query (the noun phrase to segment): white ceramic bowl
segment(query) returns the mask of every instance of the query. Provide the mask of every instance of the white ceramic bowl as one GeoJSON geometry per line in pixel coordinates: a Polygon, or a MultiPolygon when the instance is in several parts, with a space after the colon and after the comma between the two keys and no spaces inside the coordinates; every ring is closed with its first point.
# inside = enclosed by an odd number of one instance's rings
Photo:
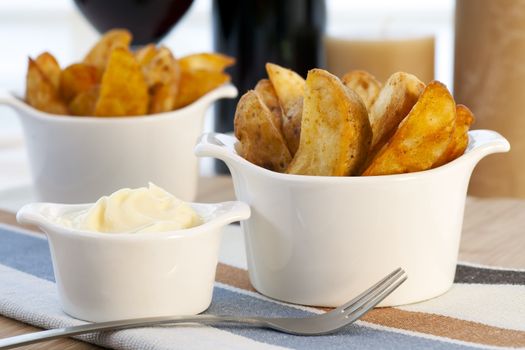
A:
{"type": "Polygon", "coordinates": [[[39,201],[67,203],[85,203],[92,202],[104,195],[124,187],[135,188],[149,182],[154,182],[179,198],[188,201],[195,200],[198,175],[198,162],[192,151],[196,140],[203,130],[203,122],[206,110],[216,100],[227,97],[231,98],[237,96],[237,91],[233,85],[224,85],[208,93],[192,104],[175,111],[139,117],[83,117],[54,115],[38,111],[10,93],[0,91],[0,104],[7,104],[17,111],[23,126],[35,190],[39,201]]]}
{"type": "Polygon", "coordinates": [[[53,222],[53,217],[60,216],[69,211],[83,209],[87,205],[67,205],[43,203],[35,203],[24,206],[17,214],[17,221],[37,225],[47,234],[50,247],[59,298],[64,311],[75,318],[93,322],[98,322],[130,318],[197,314],[207,309],[211,302],[222,229],[226,225],[235,221],[247,219],[250,215],[250,208],[242,202],[226,202],[217,204],[190,204],[204,220],[204,224],[188,229],[168,232],[116,234],[79,231],[59,226],[53,222]]]}
{"type": "Polygon", "coordinates": [[[225,161],[232,174],[237,198],[249,204],[252,210],[251,218],[241,224],[245,235],[250,281],[259,292],[273,298],[294,303],[324,306],[337,306],[352,298],[398,266],[407,270],[408,280],[380,305],[387,306],[411,303],[435,297],[447,291],[453,283],[458,253],[467,187],[472,170],[478,161],[488,154],[509,151],[510,145],[500,134],[485,130],[469,131],[470,141],[466,154],[448,164],[432,170],[398,175],[367,177],[322,177],[281,174],[254,165],[240,157],[235,150],[236,139],[225,135],[215,134],[204,134],[194,150],[198,156],[211,156],[225,161]]]}

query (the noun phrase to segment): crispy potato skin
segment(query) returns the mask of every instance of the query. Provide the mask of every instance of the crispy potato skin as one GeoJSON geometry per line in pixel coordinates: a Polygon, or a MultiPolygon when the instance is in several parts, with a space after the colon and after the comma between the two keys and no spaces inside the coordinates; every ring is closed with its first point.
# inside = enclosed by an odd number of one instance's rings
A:
{"type": "Polygon", "coordinates": [[[403,120],[390,140],[380,151],[362,175],[368,176],[396,174],[420,171],[430,169],[435,162],[440,158],[447,148],[455,128],[456,116],[456,108],[454,100],[444,84],[433,80],[425,89],[417,102],[413,107],[407,117],[403,120]]]}
{"type": "Polygon", "coordinates": [[[60,75],[60,94],[66,103],[68,103],[72,100],[79,94],[87,91],[97,86],[100,82],[101,77],[99,71],[95,66],[83,63],[77,63],[69,66],[62,71],[60,75]]]}
{"type": "Polygon", "coordinates": [[[308,74],[305,91],[300,142],[299,147],[286,173],[293,174],[329,176],[336,176],[355,175],[359,173],[369,150],[371,138],[371,131],[366,108],[359,96],[345,87],[339,79],[326,71],[319,69],[313,69],[308,74]]]}
{"type": "Polygon", "coordinates": [[[182,57],[178,61],[180,69],[180,79],[179,88],[174,108],[180,108],[190,104],[209,92],[231,80],[231,78],[228,74],[224,73],[224,69],[236,62],[233,58],[225,55],[213,53],[203,53],[199,54],[195,54],[182,57]]]}
{"type": "Polygon", "coordinates": [[[157,49],[155,45],[155,44],[150,43],[150,44],[144,46],[140,48],[136,51],[134,53],[135,57],[140,65],[144,66],[150,63],[157,53],[157,49]]]}
{"type": "Polygon", "coordinates": [[[105,33],[103,36],[88,53],[83,60],[84,63],[92,65],[103,71],[108,63],[112,50],[118,47],[121,48],[128,48],[132,38],[132,36],[130,32],[124,29],[114,29],[105,33]]]}
{"type": "Polygon", "coordinates": [[[38,56],[35,60],[36,63],[42,72],[46,77],[53,87],[54,89],[58,90],[59,86],[60,79],[61,69],[58,62],[54,56],[48,52],[44,52],[38,56]]]}
{"type": "Polygon", "coordinates": [[[305,81],[300,75],[293,71],[271,63],[266,63],[266,70],[270,81],[275,90],[277,96],[282,107],[283,112],[282,131],[288,147],[293,156],[298,148],[301,129],[302,111],[303,100],[305,88],[305,81]]]}
{"type": "Polygon", "coordinates": [[[283,112],[278,98],[271,82],[267,79],[261,79],[257,84],[254,89],[258,94],[261,98],[263,102],[268,108],[272,114],[272,121],[277,130],[282,131],[283,116],[283,112]]]}
{"type": "Polygon", "coordinates": [[[377,98],[382,87],[382,84],[371,74],[365,71],[361,70],[353,70],[346,73],[341,79],[344,85],[353,90],[357,93],[364,103],[368,111],[377,98]]]}
{"type": "Polygon", "coordinates": [[[98,86],[95,86],[90,89],[79,93],[72,99],[68,105],[69,110],[72,115],[81,116],[92,116],[94,113],[100,90],[98,86]]]}
{"type": "Polygon", "coordinates": [[[281,134],[272,121],[272,114],[256,91],[251,90],[242,96],[237,106],[234,122],[235,135],[240,142],[240,153],[244,158],[252,163],[273,171],[284,172],[291,160],[291,156],[289,151],[281,134]]]}
{"type": "Polygon", "coordinates": [[[179,64],[173,56],[170,50],[165,47],[156,48],[149,45],[142,49],[142,54],[135,54],[142,69],[146,82],[148,85],[150,96],[150,102],[148,110],[149,113],[157,113],[166,112],[174,109],[180,82],[180,77],[181,73],[179,64]]]}
{"type": "Polygon", "coordinates": [[[373,134],[371,147],[370,158],[374,156],[387,142],[396,131],[399,124],[408,114],[417,101],[425,86],[418,78],[413,75],[402,72],[398,72],[391,75],[380,92],[377,98],[370,109],[370,122],[373,134]]]}
{"type": "Polygon", "coordinates": [[[42,111],[53,114],[69,114],[66,106],[60,98],[57,90],[35,61],[29,58],[27,75],[26,76],[26,93],[25,98],[26,102],[35,108],[42,111]]]}
{"type": "Polygon", "coordinates": [[[465,106],[460,104],[456,106],[456,119],[454,131],[447,147],[445,151],[439,159],[433,164],[433,168],[443,165],[461,156],[465,151],[468,145],[468,131],[475,119],[473,113],[465,106]]]}
{"type": "Polygon", "coordinates": [[[286,141],[288,147],[292,155],[295,155],[299,147],[300,140],[302,119],[303,109],[303,98],[301,98],[296,100],[283,117],[283,124],[282,128],[284,137],[286,141]]]}
{"type": "Polygon", "coordinates": [[[305,85],[305,80],[300,75],[293,71],[271,63],[267,63],[265,67],[270,81],[272,84],[278,97],[285,114],[291,109],[298,99],[302,99],[304,95],[305,85]]]}
{"type": "Polygon", "coordinates": [[[205,94],[230,81],[230,76],[224,72],[220,72],[201,70],[191,70],[189,71],[181,70],[179,90],[177,96],[175,104],[175,109],[177,109],[188,105],[197,100],[205,94]]]}
{"type": "Polygon", "coordinates": [[[199,53],[185,56],[180,59],[179,62],[181,69],[185,71],[194,70],[200,70],[220,72],[224,71],[228,67],[235,64],[235,59],[232,57],[218,53],[199,53]]]}
{"type": "Polygon", "coordinates": [[[147,113],[148,106],[149,102],[148,87],[143,74],[141,68],[133,55],[128,49],[122,48],[115,48],[111,53],[107,67],[102,78],[99,97],[95,107],[95,116],[121,116],[142,115],[147,113]]]}

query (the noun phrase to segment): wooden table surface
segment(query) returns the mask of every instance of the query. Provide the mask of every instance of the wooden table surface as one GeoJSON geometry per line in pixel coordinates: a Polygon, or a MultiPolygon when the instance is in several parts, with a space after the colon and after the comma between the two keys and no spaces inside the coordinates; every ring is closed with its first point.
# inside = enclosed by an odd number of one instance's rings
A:
{"type": "MultiPolygon", "coordinates": [[[[468,198],[465,211],[465,216],[459,256],[459,260],[488,265],[516,268],[525,268],[525,201],[510,199],[488,199],[468,198]]],[[[206,202],[215,202],[235,199],[231,179],[224,176],[223,177],[201,178],[197,201],[206,202]]],[[[101,349],[99,347],[71,339],[59,339],[27,346],[19,349],[101,349]]],[[[0,316],[0,338],[37,331],[38,328],[4,317],[0,316]]],[[[8,213],[0,213],[0,221],[15,223],[13,214],[8,213]]]]}

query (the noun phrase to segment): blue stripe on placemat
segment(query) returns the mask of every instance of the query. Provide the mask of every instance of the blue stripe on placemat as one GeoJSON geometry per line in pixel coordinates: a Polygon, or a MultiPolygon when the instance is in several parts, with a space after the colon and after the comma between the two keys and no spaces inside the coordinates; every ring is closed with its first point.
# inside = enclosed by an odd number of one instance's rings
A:
{"type": "MultiPolygon", "coordinates": [[[[377,349],[381,348],[396,349],[473,349],[473,347],[403,334],[387,331],[383,331],[355,325],[351,325],[335,334],[322,336],[296,336],[270,331],[245,327],[221,327],[221,329],[264,343],[297,349],[377,349]]],[[[246,315],[272,317],[297,317],[312,316],[311,312],[257,298],[244,294],[234,292],[221,288],[215,288],[213,302],[207,312],[214,314],[246,315]]]]}
{"type": "MultiPolygon", "coordinates": [[[[389,331],[384,331],[356,325],[352,325],[333,335],[309,337],[294,336],[267,330],[244,327],[220,327],[220,329],[264,343],[298,349],[349,349],[353,348],[366,349],[386,348],[395,349],[420,348],[445,349],[469,349],[478,348],[465,345],[403,334],[389,331]]],[[[0,264],[2,264],[46,280],[54,281],[51,260],[47,240],[0,228],[0,264]]],[[[208,313],[217,314],[247,315],[275,317],[299,317],[312,315],[312,313],[304,310],[229,290],[224,288],[216,287],[214,291],[213,301],[208,313]]]]}
{"type": "Polygon", "coordinates": [[[6,229],[5,227],[0,227],[0,263],[20,271],[28,273],[37,277],[55,282],[49,248],[47,241],[42,234],[42,238],[20,233],[6,229]]]}

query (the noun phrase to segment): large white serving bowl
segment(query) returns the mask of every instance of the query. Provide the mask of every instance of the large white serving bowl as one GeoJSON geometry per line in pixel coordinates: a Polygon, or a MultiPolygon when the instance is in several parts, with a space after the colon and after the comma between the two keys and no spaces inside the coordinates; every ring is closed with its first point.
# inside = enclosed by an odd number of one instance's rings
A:
{"type": "Polygon", "coordinates": [[[470,142],[465,154],[452,162],[432,170],[406,174],[368,177],[335,177],[290,175],[270,171],[246,161],[235,152],[236,139],[227,135],[215,134],[204,134],[195,148],[196,155],[213,157],[223,160],[231,171],[237,198],[251,206],[252,217],[241,224],[245,237],[250,281],[259,292],[275,299],[301,304],[323,306],[338,306],[355,296],[397,267],[402,267],[407,273],[409,279],[380,305],[389,306],[417,302],[440,295],[451,287],[455,274],[467,188],[471,173],[477,162],[488,154],[509,151],[510,145],[502,136],[493,131],[476,130],[469,132],[470,142]]]}
{"type": "Polygon", "coordinates": [[[67,203],[85,203],[92,202],[104,195],[124,187],[135,188],[150,182],[157,184],[181,199],[191,201],[195,199],[198,176],[198,161],[193,152],[193,147],[198,137],[203,132],[203,123],[206,111],[213,102],[221,98],[234,98],[237,94],[236,88],[231,85],[224,85],[210,92],[188,106],[174,111],[144,116],[118,117],[86,117],[55,115],[42,112],[33,108],[9,92],[0,92],[0,104],[5,104],[14,108],[19,116],[23,126],[34,186],[39,201],[67,203]]]}
{"type": "Polygon", "coordinates": [[[75,318],[93,322],[100,322],[131,318],[197,314],[207,309],[211,302],[223,226],[232,222],[247,219],[250,215],[250,208],[242,202],[225,202],[216,204],[189,203],[205,221],[202,225],[182,230],[151,233],[100,233],[75,230],[57,224],[55,219],[69,212],[85,209],[88,205],[69,205],[45,203],[32,203],[21,208],[17,214],[18,222],[38,225],[48,236],[59,299],[64,311],[75,318]]]}

